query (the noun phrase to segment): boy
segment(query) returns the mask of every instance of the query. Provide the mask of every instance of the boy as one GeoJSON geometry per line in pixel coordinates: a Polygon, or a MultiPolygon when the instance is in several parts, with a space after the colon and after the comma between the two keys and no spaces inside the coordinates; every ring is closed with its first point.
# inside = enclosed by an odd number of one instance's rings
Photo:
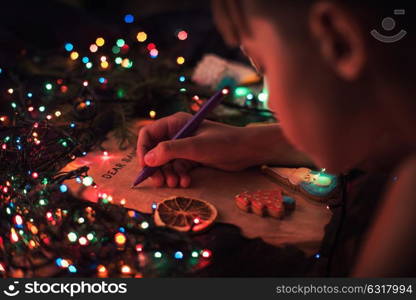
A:
{"type": "MultiPolygon", "coordinates": [[[[199,164],[232,171],[261,164],[313,165],[326,168],[329,172],[344,174],[344,198],[332,205],[333,217],[327,227],[321,250],[322,260],[317,265],[318,275],[354,276],[406,276],[415,274],[416,236],[413,232],[413,214],[416,210],[415,189],[416,172],[415,137],[413,130],[416,124],[415,86],[410,84],[415,64],[414,50],[415,40],[411,32],[414,20],[402,18],[409,34],[394,43],[384,43],[369,34],[384,16],[393,14],[394,9],[407,9],[401,1],[337,1],[301,0],[297,1],[237,0],[219,0],[213,2],[215,20],[225,40],[232,46],[241,46],[256,66],[268,79],[271,109],[277,113],[280,124],[249,128],[238,128],[209,121],[205,121],[195,136],[175,141],[167,141],[190,116],[180,113],[160,120],[142,129],[138,141],[138,156],[141,165],[160,166],[160,171],[152,177],[156,185],[188,187],[190,183],[189,171],[199,164]]],[[[396,25],[389,20],[391,30],[396,25]]],[[[388,28],[385,21],[383,28],[388,28]]]]}

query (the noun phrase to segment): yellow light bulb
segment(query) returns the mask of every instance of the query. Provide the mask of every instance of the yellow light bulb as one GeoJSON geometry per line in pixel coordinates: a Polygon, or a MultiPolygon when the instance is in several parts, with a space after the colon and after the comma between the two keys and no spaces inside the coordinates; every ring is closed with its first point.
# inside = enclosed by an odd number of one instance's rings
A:
{"type": "Polygon", "coordinates": [[[126,241],[126,238],[124,234],[119,232],[119,234],[118,232],[115,236],[115,242],[119,245],[124,245],[126,241]]]}
{"type": "Polygon", "coordinates": [[[33,225],[30,230],[31,230],[32,234],[35,234],[35,236],[38,232],[38,230],[36,226],[34,225],[33,225]]]}
{"type": "Polygon", "coordinates": [[[101,37],[99,37],[98,39],[97,37],[95,44],[96,42],[96,45],[100,47],[104,45],[105,44],[105,40],[101,37]]]}
{"type": "Polygon", "coordinates": [[[128,58],[124,58],[126,59],[123,59],[122,64],[121,62],[122,67],[127,68],[128,67],[130,62],[128,58]]]}
{"type": "Polygon", "coordinates": [[[31,248],[35,248],[36,246],[36,242],[34,240],[30,240],[29,244],[31,248]]]}
{"type": "Polygon", "coordinates": [[[127,274],[131,273],[131,268],[127,265],[123,265],[121,269],[121,271],[123,274],[127,274]]]}
{"type": "Polygon", "coordinates": [[[147,34],[144,32],[139,32],[137,35],[137,39],[139,42],[143,42],[146,41],[147,37],[147,34]]]}
{"type": "Polygon", "coordinates": [[[109,63],[106,61],[102,61],[101,63],[101,67],[104,69],[108,68],[109,67],[109,63]]]}
{"type": "Polygon", "coordinates": [[[181,65],[185,62],[185,58],[181,56],[176,58],[178,59],[176,60],[177,64],[181,65]]]}
{"type": "Polygon", "coordinates": [[[79,53],[75,51],[73,51],[72,53],[71,51],[70,57],[72,60],[76,60],[79,56],[79,53]]]}
{"type": "Polygon", "coordinates": [[[65,259],[62,259],[61,263],[61,267],[66,268],[69,266],[69,261],[65,259]]]}
{"type": "Polygon", "coordinates": [[[99,265],[97,268],[97,269],[99,273],[103,273],[107,271],[106,267],[103,265],[99,265]]]}

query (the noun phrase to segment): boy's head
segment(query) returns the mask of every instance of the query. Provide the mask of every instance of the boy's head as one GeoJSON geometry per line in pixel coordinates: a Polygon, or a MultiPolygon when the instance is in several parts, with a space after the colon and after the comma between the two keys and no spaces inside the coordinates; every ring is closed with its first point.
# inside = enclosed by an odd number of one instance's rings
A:
{"type": "MultiPolygon", "coordinates": [[[[382,19],[389,16],[397,21],[397,26],[389,35],[397,34],[402,28],[410,31],[411,19],[403,15],[394,16],[394,9],[407,9],[402,4],[406,1],[310,0],[282,0],[278,1],[260,0],[214,0],[213,4],[215,20],[226,41],[231,45],[243,47],[245,51],[263,71],[267,79],[270,97],[269,106],[276,112],[285,133],[292,144],[310,155],[319,166],[327,168],[334,172],[343,171],[358,164],[378,151],[378,141],[395,129],[391,110],[395,107],[406,107],[407,103],[392,103],[397,99],[405,99],[412,79],[411,72],[415,67],[414,37],[409,34],[395,43],[384,43],[375,39],[370,33],[373,28],[386,35],[386,28],[392,29],[395,24],[390,21],[381,24],[382,19]]],[[[403,114],[409,109],[396,109],[403,114]]]]}

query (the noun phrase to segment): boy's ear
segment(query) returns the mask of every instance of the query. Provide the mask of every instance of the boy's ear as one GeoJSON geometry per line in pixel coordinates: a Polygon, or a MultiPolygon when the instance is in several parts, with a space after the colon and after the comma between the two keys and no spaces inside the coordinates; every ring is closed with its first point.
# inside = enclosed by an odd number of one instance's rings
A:
{"type": "Polygon", "coordinates": [[[309,25],[313,40],[315,41],[324,60],[328,62],[338,75],[347,80],[354,80],[359,76],[365,64],[366,58],[365,42],[360,29],[354,18],[349,14],[347,10],[334,3],[323,1],[312,5],[309,16],[309,25]]]}

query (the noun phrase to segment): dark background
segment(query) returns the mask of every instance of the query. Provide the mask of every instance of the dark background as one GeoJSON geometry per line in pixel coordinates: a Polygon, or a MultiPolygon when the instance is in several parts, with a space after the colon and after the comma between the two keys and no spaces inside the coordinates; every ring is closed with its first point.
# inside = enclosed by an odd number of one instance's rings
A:
{"type": "Polygon", "coordinates": [[[145,30],[161,48],[166,48],[173,41],[175,32],[183,28],[189,32],[188,40],[184,44],[184,56],[191,58],[187,62],[191,64],[199,60],[203,53],[215,53],[227,58],[243,59],[237,50],[229,49],[225,46],[212,21],[210,6],[210,1],[180,1],[158,0],[147,1],[133,0],[100,0],[45,0],[31,1],[15,0],[13,1],[0,1],[0,64],[6,67],[12,58],[17,59],[22,51],[59,49],[63,52],[63,45],[67,42],[86,47],[95,41],[97,37],[102,36],[106,38],[119,37],[121,33],[128,33],[135,34],[139,30],[145,30]],[[127,14],[132,14],[135,18],[134,23],[126,24],[123,17],[127,14]]]}

